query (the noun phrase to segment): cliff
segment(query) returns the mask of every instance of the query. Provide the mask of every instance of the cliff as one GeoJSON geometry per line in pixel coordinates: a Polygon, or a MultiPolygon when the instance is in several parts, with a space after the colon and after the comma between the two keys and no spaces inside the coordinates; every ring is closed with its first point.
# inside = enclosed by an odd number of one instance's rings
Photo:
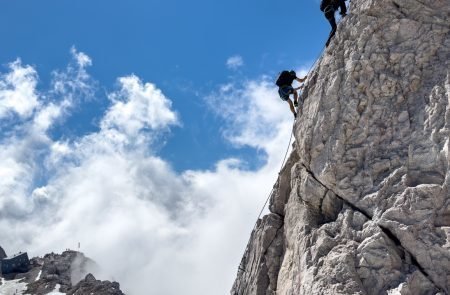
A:
{"type": "Polygon", "coordinates": [[[450,157],[449,153],[450,113],[450,77],[449,72],[450,54],[450,4],[448,0],[354,0],[350,6],[350,14],[341,21],[335,37],[309,76],[303,95],[302,113],[294,125],[294,149],[278,178],[270,202],[270,213],[258,221],[245,251],[231,294],[448,294],[450,290],[450,157]]]}

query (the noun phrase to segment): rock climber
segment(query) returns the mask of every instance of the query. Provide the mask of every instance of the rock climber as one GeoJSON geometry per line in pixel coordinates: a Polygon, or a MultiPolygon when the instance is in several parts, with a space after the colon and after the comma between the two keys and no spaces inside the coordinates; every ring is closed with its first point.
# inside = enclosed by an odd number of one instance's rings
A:
{"type": "Polygon", "coordinates": [[[301,89],[304,86],[302,85],[294,89],[292,86],[293,81],[296,80],[301,83],[302,83],[306,80],[307,76],[303,78],[298,78],[294,70],[288,71],[286,70],[281,72],[276,81],[276,85],[279,87],[278,92],[281,99],[288,102],[290,109],[293,114],[295,119],[297,117],[297,113],[294,107],[298,107],[298,95],[297,90],[301,89]],[[290,98],[289,99],[290,94],[294,94],[294,101],[292,102],[290,98]]]}
{"type": "Polygon", "coordinates": [[[340,7],[340,15],[345,18],[347,11],[345,1],[346,0],[322,0],[320,5],[320,9],[324,14],[326,18],[329,22],[332,28],[332,29],[327,40],[326,45],[327,48],[331,40],[335,34],[337,27],[335,17],[335,13],[340,7]]]}

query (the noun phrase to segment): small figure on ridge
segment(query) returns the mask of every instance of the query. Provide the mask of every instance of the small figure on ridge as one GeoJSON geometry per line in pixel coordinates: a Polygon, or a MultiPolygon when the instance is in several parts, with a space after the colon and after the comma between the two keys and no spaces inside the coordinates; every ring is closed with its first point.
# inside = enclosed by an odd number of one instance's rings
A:
{"type": "Polygon", "coordinates": [[[307,77],[301,78],[297,78],[295,71],[291,70],[290,72],[286,70],[281,72],[276,81],[276,85],[279,87],[278,92],[281,99],[288,102],[290,109],[296,119],[297,115],[295,109],[298,105],[298,95],[297,90],[302,88],[304,86],[300,86],[294,89],[292,86],[293,81],[296,80],[301,83],[305,81],[307,77]],[[289,97],[292,93],[294,96],[294,101],[292,102],[289,97]]]}
{"type": "Polygon", "coordinates": [[[327,41],[326,42],[326,46],[327,48],[329,44],[336,31],[337,27],[335,17],[335,13],[340,7],[340,15],[345,18],[347,11],[345,1],[346,0],[322,0],[320,5],[320,9],[324,14],[326,18],[329,22],[332,28],[327,41]]]}

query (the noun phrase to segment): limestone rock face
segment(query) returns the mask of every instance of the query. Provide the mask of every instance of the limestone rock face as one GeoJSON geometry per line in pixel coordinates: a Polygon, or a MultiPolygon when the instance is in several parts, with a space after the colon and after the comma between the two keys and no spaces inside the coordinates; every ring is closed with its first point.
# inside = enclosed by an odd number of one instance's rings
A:
{"type": "Polygon", "coordinates": [[[309,75],[303,95],[304,104],[301,117],[294,124],[295,149],[280,174],[271,197],[270,214],[259,221],[246,248],[231,294],[450,294],[450,89],[450,2],[446,0],[417,1],[413,0],[356,0],[351,3],[349,15],[340,22],[336,35],[315,68],[309,75]]]}

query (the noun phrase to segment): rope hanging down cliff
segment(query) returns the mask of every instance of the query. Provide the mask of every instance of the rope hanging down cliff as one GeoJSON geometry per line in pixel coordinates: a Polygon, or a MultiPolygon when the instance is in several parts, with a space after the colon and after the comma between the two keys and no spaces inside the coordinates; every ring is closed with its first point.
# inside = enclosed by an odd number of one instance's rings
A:
{"type": "MultiPolygon", "coordinates": [[[[254,231],[257,225],[257,223],[261,216],[275,188],[275,186],[274,186],[269,193],[262,208],[261,209],[256,220],[253,228],[252,231],[254,231]]],[[[293,127],[292,127],[289,141],[281,166],[279,170],[278,175],[280,174],[282,169],[285,164],[286,159],[290,148],[293,136],[293,127]]],[[[316,66],[318,61],[319,61],[323,54],[325,47],[323,47],[315,61],[310,68],[307,73],[307,77],[309,75],[316,66]]],[[[245,271],[245,270],[242,266],[242,260],[239,266],[238,270],[241,271],[245,271]]],[[[249,241],[248,239],[247,245],[247,247],[250,241],[251,237],[250,235],[249,241]]]]}
{"type": "MultiPolygon", "coordinates": [[[[284,157],[279,170],[278,175],[280,174],[283,167],[285,163],[291,144],[293,136],[293,128],[292,128],[290,137],[284,157]]],[[[257,218],[253,229],[255,229],[257,222],[260,218],[267,204],[274,189],[274,187],[273,187],[268,196],[257,218]]],[[[315,67],[318,61],[321,57],[324,51],[325,47],[323,47],[315,62],[313,64],[308,71],[306,76],[308,76],[315,67]]]]}
{"type": "MultiPolygon", "coordinates": [[[[323,54],[325,49],[326,49],[326,46],[323,46],[319,54],[316,58],[315,61],[309,69],[306,75],[306,76],[310,77],[309,76],[312,71],[316,66],[318,61],[319,61],[323,54]]],[[[290,146],[292,141],[293,134],[293,130],[292,128],[289,142],[280,168],[278,174],[279,175],[285,163],[289,149],[290,146]]],[[[259,220],[267,204],[274,189],[274,187],[273,187],[268,196],[256,220],[253,230],[256,228],[257,221],[259,220]]],[[[350,3],[352,1],[349,1],[349,2],[346,6],[347,10],[349,10],[350,3]]]]}
{"type": "MultiPolygon", "coordinates": [[[[265,209],[273,192],[275,188],[275,186],[273,186],[267,197],[263,206],[260,211],[256,220],[253,227],[252,232],[256,229],[257,223],[265,209]]],[[[292,127],[289,141],[281,166],[279,170],[278,175],[280,174],[282,169],[285,164],[286,159],[291,145],[293,134],[293,127],[292,127]]],[[[318,62],[321,58],[327,46],[323,46],[321,50],[315,61],[309,69],[306,75],[308,77],[309,77],[312,70],[316,67],[318,62]]],[[[242,260],[239,266],[238,271],[244,271],[245,273],[245,269],[242,266],[242,260]]],[[[347,10],[349,10],[350,3],[352,1],[349,1],[349,2],[346,6],[347,10]]],[[[250,234],[250,237],[247,243],[247,248],[249,244],[252,236],[250,234]]],[[[295,120],[294,118],[294,122],[295,124],[295,120]]]]}
{"type": "MultiPolygon", "coordinates": [[[[273,192],[275,188],[275,186],[273,186],[269,193],[263,206],[260,211],[253,227],[252,232],[256,229],[256,225],[258,224],[258,220],[260,219],[263,212],[266,207],[273,192]]],[[[278,175],[280,175],[282,169],[286,161],[287,155],[288,155],[290,146],[291,146],[292,138],[294,135],[294,126],[292,126],[291,135],[289,139],[289,142],[286,149],[283,160],[281,164],[280,170],[278,171],[278,175]]],[[[310,77],[310,72],[311,74],[312,70],[316,68],[317,64],[317,63],[321,58],[326,48],[326,46],[324,46],[317,57],[314,62],[309,69],[306,75],[308,77],[310,77]]],[[[245,270],[242,266],[242,260],[241,262],[238,269],[240,271],[245,271],[245,270]]],[[[349,10],[350,3],[352,1],[348,1],[350,2],[345,7],[349,10]]],[[[251,239],[251,234],[246,247],[247,248],[249,244],[251,239]]],[[[295,120],[294,118],[294,122],[295,124],[295,120]]]]}

